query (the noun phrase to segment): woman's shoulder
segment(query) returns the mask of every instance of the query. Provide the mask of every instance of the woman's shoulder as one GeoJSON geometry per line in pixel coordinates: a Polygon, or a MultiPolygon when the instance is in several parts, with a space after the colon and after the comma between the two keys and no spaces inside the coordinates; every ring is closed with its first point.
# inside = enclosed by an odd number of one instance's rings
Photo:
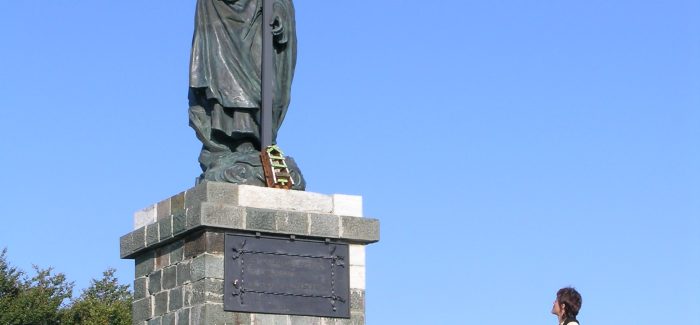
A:
{"type": "Polygon", "coordinates": [[[577,322],[579,321],[570,321],[565,324],[566,325],[581,325],[577,322]]]}

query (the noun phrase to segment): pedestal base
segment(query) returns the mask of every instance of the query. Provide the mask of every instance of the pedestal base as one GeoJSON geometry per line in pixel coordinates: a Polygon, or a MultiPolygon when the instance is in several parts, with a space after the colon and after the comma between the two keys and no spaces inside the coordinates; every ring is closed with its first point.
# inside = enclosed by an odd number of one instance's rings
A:
{"type": "Polygon", "coordinates": [[[376,219],[362,218],[361,196],[331,195],[211,182],[203,182],[195,187],[156,204],[135,214],[135,230],[121,238],[121,258],[135,259],[136,265],[134,287],[133,324],[244,324],[248,325],[275,324],[316,324],[320,325],[341,324],[364,324],[365,270],[365,245],[379,241],[379,223],[376,219]],[[226,312],[223,305],[224,271],[224,234],[232,232],[294,237],[321,240],[329,239],[349,245],[350,295],[351,319],[307,316],[226,312]]]}

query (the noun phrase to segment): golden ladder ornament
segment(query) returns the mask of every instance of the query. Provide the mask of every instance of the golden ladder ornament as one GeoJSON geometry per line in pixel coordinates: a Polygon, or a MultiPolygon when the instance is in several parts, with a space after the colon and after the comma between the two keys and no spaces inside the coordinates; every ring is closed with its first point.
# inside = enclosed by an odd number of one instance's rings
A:
{"type": "Polygon", "coordinates": [[[291,176],[284,157],[284,154],[277,145],[269,145],[261,153],[261,159],[265,176],[266,183],[268,187],[284,189],[291,189],[294,184],[294,182],[291,176]]]}

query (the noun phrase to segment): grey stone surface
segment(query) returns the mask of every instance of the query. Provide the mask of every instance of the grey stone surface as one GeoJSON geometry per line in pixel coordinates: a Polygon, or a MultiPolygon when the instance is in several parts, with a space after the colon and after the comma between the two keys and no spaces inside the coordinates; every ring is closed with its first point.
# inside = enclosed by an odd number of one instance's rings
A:
{"type": "Polygon", "coordinates": [[[238,205],[247,207],[278,210],[323,213],[331,213],[333,209],[333,200],[331,196],[312,192],[289,190],[285,190],[254,186],[244,185],[238,186],[238,205]]]}
{"type": "Polygon", "coordinates": [[[169,304],[168,311],[172,312],[181,309],[184,305],[183,287],[178,287],[169,291],[169,304]]]}
{"type": "Polygon", "coordinates": [[[177,266],[171,266],[164,268],[162,271],[162,287],[164,290],[168,290],[173,288],[176,286],[177,282],[177,276],[176,278],[177,270],[177,266]]]}
{"type": "Polygon", "coordinates": [[[300,316],[292,316],[294,315],[290,316],[290,324],[293,325],[326,325],[323,321],[323,319],[318,317],[300,316]]]}
{"type": "Polygon", "coordinates": [[[201,203],[200,219],[199,224],[207,226],[228,228],[235,229],[244,229],[246,222],[246,209],[241,207],[212,203],[201,203]]]}
{"type": "Polygon", "coordinates": [[[153,295],[161,291],[162,291],[162,272],[163,271],[159,270],[152,273],[148,276],[148,290],[151,295],[153,295]]]}
{"type": "Polygon", "coordinates": [[[177,285],[180,286],[186,283],[190,283],[192,278],[191,273],[191,262],[189,261],[184,261],[182,262],[177,264],[177,285]]]}
{"type": "MultiPolygon", "coordinates": [[[[310,213],[246,207],[196,200],[202,192],[206,192],[207,187],[200,184],[190,197],[190,201],[186,200],[191,206],[186,209],[185,213],[162,219],[156,223],[149,225],[145,231],[141,229],[126,235],[120,241],[120,250],[122,258],[132,258],[142,251],[169,241],[181,234],[209,228],[256,231],[268,233],[291,234],[325,238],[342,238],[358,244],[372,243],[379,240],[379,221],[375,219],[328,214],[310,213]],[[141,247],[140,242],[146,243],[141,247]]],[[[203,184],[212,184],[211,181],[203,184]]],[[[207,200],[206,195],[202,199],[207,200]]],[[[227,184],[234,187],[237,185],[227,184]]]]}
{"type": "Polygon", "coordinates": [[[282,315],[260,314],[254,314],[252,318],[253,318],[252,324],[257,325],[288,325],[289,320],[290,316],[288,315],[282,315]]]}
{"type": "Polygon", "coordinates": [[[177,313],[168,313],[162,317],[162,325],[175,325],[177,313]]]}
{"type": "Polygon", "coordinates": [[[145,238],[146,234],[146,227],[142,227],[137,229],[132,232],[132,243],[133,251],[137,251],[142,249],[146,247],[146,242],[145,238]]]}
{"type": "Polygon", "coordinates": [[[162,318],[160,317],[155,317],[155,318],[148,320],[147,324],[150,325],[159,325],[163,324],[161,322],[162,318]]]}
{"type": "Polygon", "coordinates": [[[351,290],[350,303],[350,307],[352,311],[355,311],[364,312],[365,308],[365,291],[363,290],[351,290]]]}
{"type": "Polygon", "coordinates": [[[178,214],[173,216],[173,234],[176,235],[180,234],[187,230],[186,219],[186,215],[183,210],[183,214],[178,214]]]}
{"type": "Polygon", "coordinates": [[[185,194],[184,206],[186,211],[196,208],[204,202],[217,203],[231,205],[237,205],[237,193],[238,189],[236,185],[227,183],[205,181],[186,191],[185,194]]]}
{"type": "Polygon", "coordinates": [[[224,304],[205,304],[204,307],[204,314],[205,324],[232,324],[233,320],[229,318],[227,314],[224,310],[224,304]]]}
{"type": "Polygon", "coordinates": [[[147,246],[151,246],[159,242],[159,227],[157,223],[152,223],[154,224],[149,224],[146,228],[146,244],[147,246]]]}
{"type": "Polygon", "coordinates": [[[185,192],[182,192],[169,198],[170,199],[171,211],[171,215],[175,216],[180,214],[184,215],[185,211],[185,192]]]}
{"type": "Polygon", "coordinates": [[[245,313],[233,313],[227,312],[226,315],[226,324],[229,325],[247,325],[251,324],[251,314],[245,313]]]}
{"type": "Polygon", "coordinates": [[[147,298],[139,300],[135,300],[132,305],[132,317],[134,321],[144,321],[152,317],[152,301],[151,297],[147,297],[147,298]]]}
{"type": "Polygon", "coordinates": [[[177,325],[190,325],[190,309],[188,308],[184,308],[177,311],[177,325]]]}
{"type": "Polygon", "coordinates": [[[178,263],[183,260],[184,255],[183,248],[184,241],[182,240],[178,240],[170,245],[170,264],[174,264],[178,263]]]}
{"type": "Polygon", "coordinates": [[[224,269],[224,259],[223,255],[219,255],[203,254],[193,259],[191,263],[191,269],[192,281],[197,281],[204,278],[210,278],[223,279],[224,269]]]}
{"type": "Polygon", "coordinates": [[[136,249],[134,244],[133,233],[132,231],[131,233],[124,235],[120,237],[120,257],[123,258],[132,254],[136,249]]]}
{"type": "Polygon", "coordinates": [[[299,212],[282,212],[276,214],[276,228],[277,232],[288,234],[306,235],[308,234],[309,222],[308,214],[299,212]]]}
{"type": "Polygon", "coordinates": [[[133,289],[133,295],[135,300],[139,300],[147,297],[149,293],[148,292],[148,278],[146,277],[139,277],[134,280],[133,289]]]}
{"type": "Polygon", "coordinates": [[[238,186],[233,184],[228,183],[216,182],[205,182],[204,184],[206,188],[206,197],[205,201],[210,202],[237,205],[238,203],[238,186]]]}
{"type": "Polygon", "coordinates": [[[154,316],[160,316],[166,313],[168,308],[168,293],[167,291],[163,291],[161,292],[156,294],[153,299],[154,303],[154,316]]]}
{"type": "Polygon", "coordinates": [[[171,216],[171,211],[170,198],[167,199],[162,201],[158,203],[157,204],[157,213],[156,211],[157,220],[161,220],[165,218],[167,218],[171,216]]]}
{"type": "Polygon", "coordinates": [[[245,229],[259,231],[270,232],[274,232],[276,229],[276,223],[277,215],[278,211],[265,209],[249,208],[247,212],[245,229]]]}
{"type": "Polygon", "coordinates": [[[362,313],[358,312],[355,312],[351,313],[351,318],[350,323],[353,325],[365,325],[365,315],[362,311],[362,313]]]}
{"type": "Polygon", "coordinates": [[[189,300],[190,305],[195,305],[209,303],[223,303],[223,280],[206,278],[193,283],[186,289],[189,297],[191,292],[191,296],[189,300]]]}
{"type": "Polygon", "coordinates": [[[352,321],[351,319],[347,319],[335,318],[336,319],[332,319],[330,323],[334,325],[352,325],[352,321]]]}
{"type": "Polygon", "coordinates": [[[339,217],[333,215],[317,214],[309,214],[309,219],[310,223],[309,228],[309,235],[313,236],[337,238],[340,232],[340,226],[339,217]]]}
{"type": "Polygon", "coordinates": [[[202,225],[201,221],[201,217],[202,211],[201,203],[200,203],[195,206],[190,208],[186,208],[186,218],[185,222],[187,230],[191,229],[196,228],[202,225]]]}
{"type": "Polygon", "coordinates": [[[162,246],[155,249],[155,256],[156,254],[155,263],[155,268],[156,270],[161,269],[169,265],[170,265],[170,250],[168,246],[162,246]]]}
{"type": "Polygon", "coordinates": [[[374,242],[379,241],[380,237],[379,230],[379,221],[375,219],[341,216],[341,231],[340,236],[343,238],[349,238],[374,242]]]}
{"type": "Polygon", "coordinates": [[[225,235],[223,232],[211,231],[199,231],[190,235],[185,239],[184,250],[184,257],[187,258],[195,257],[204,253],[217,254],[223,254],[225,235]]]}
{"type": "Polygon", "coordinates": [[[164,241],[168,239],[173,237],[172,226],[172,221],[173,223],[172,217],[168,216],[168,217],[163,218],[158,221],[159,229],[159,241],[164,241]]]}
{"type": "Polygon", "coordinates": [[[140,228],[120,238],[120,258],[133,258],[138,255],[146,249],[146,227],[140,228]]]}
{"type": "Polygon", "coordinates": [[[153,272],[155,265],[154,251],[150,251],[141,254],[135,258],[135,278],[146,276],[153,272]]]}
{"type": "Polygon", "coordinates": [[[136,276],[134,282],[134,324],[145,325],[150,319],[161,324],[240,324],[347,325],[364,324],[365,294],[358,277],[360,271],[364,275],[364,244],[379,240],[379,220],[350,216],[361,215],[361,197],[337,195],[331,196],[301,194],[290,191],[242,186],[205,182],[192,189],[160,202],[152,212],[156,213],[157,222],[120,237],[120,256],[136,259],[136,276]],[[223,241],[226,230],[242,230],[281,234],[291,234],[321,238],[342,238],[353,244],[349,261],[352,286],[350,304],[353,320],[299,316],[265,315],[223,312],[223,241]],[[189,248],[189,256],[185,238],[192,238],[189,248]],[[329,207],[323,202],[333,202],[329,207]]]}

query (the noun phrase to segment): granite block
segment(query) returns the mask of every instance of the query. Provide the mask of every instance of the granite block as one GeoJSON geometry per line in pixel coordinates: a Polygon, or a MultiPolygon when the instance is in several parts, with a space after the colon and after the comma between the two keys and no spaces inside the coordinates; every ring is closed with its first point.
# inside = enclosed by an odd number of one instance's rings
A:
{"type": "Polygon", "coordinates": [[[184,240],[178,240],[170,245],[169,249],[170,251],[170,264],[174,264],[178,263],[183,260],[184,256],[184,240]]]}
{"type": "Polygon", "coordinates": [[[309,214],[309,235],[319,237],[323,237],[336,238],[339,236],[340,226],[340,220],[338,216],[322,214],[309,214]]]}
{"type": "Polygon", "coordinates": [[[133,285],[133,292],[134,300],[139,300],[145,298],[149,295],[148,288],[148,277],[139,277],[134,280],[133,285]]]}
{"type": "Polygon", "coordinates": [[[188,261],[184,262],[182,262],[177,264],[177,285],[180,286],[186,283],[192,282],[191,281],[192,277],[191,276],[191,263],[188,261]]]}
{"type": "Polygon", "coordinates": [[[131,233],[132,235],[132,242],[134,251],[137,251],[142,249],[145,248],[146,244],[146,227],[142,227],[135,230],[131,233]]]}
{"type": "Polygon", "coordinates": [[[183,214],[179,214],[173,215],[172,228],[173,235],[175,236],[180,234],[187,230],[187,224],[186,215],[183,210],[183,214]]]}
{"type": "Polygon", "coordinates": [[[138,255],[135,259],[135,278],[147,276],[154,271],[155,267],[155,251],[149,251],[138,255]]]}
{"type": "Polygon", "coordinates": [[[133,238],[133,232],[131,232],[127,234],[120,237],[120,258],[124,258],[135,252],[135,248],[133,238]]]}
{"type": "Polygon", "coordinates": [[[223,303],[223,280],[206,278],[192,283],[187,290],[192,290],[188,292],[189,303],[193,305],[203,304],[211,302],[212,303],[223,303]]]}
{"type": "Polygon", "coordinates": [[[363,290],[351,289],[350,300],[350,307],[351,311],[357,311],[364,312],[365,308],[365,291],[363,290]]]}
{"type": "Polygon", "coordinates": [[[290,315],[290,324],[293,325],[325,325],[322,318],[317,317],[303,316],[296,316],[292,315],[291,317],[290,315]]]}
{"type": "Polygon", "coordinates": [[[177,280],[176,273],[177,275],[177,267],[175,266],[171,266],[164,268],[162,271],[162,287],[164,290],[168,290],[173,288],[176,286],[177,280]]]}
{"type": "Polygon", "coordinates": [[[199,223],[202,225],[234,229],[244,229],[246,222],[246,209],[241,207],[206,202],[201,204],[201,213],[199,223]]]}
{"type": "Polygon", "coordinates": [[[187,259],[200,255],[206,252],[206,231],[198,231],[187,236],[184,241],[184,258],[187,259]]]}
{"type": "Polygon", "coordinates": [[[183,306],[184,298],[183,291],[183,287],[178,287],[169,291],[169,304],[168,311],[172,312],[181,309],[183,306]]]}
{"type": "Polygon", "coordinates": [[[180,215],[184,215],[185,209],[185,192],[182,192],[172,197],[171,196],[170,201],[171,215],[174,216],[180,215]]]}
{"type": "Polygon", "coordinates": [[[156,219],[159,220],[170,217],[171,215],[171,211],[170,198],[167,199],[162,201],[158,203],[157,202],[156,213],[156,219]]]}
{"type": "Polygon", "coordinates": [[[172,226],[173,220],[171,216],[169,216],[159,220],[157,224],[159,225],[159,241],[163,241],[167,239],[172,238],[173,236],[172,226]]]}
{"type": "Polygon", "coordinates": [[[273,232],[276,230],[276,222],[278,213],[282,213],[275,210],[263,209],[251,208],[247,208],[246,221],[245,229],[254,231],[273,232]]]}
{"type": "Polygon", "coordinates": [[[342,238],[371,242],[379,241],[379,221],[375,219],[344,216],[340,216],[341,221],[340,234],[342,238]]]}
{"type": "Polygon", "coordinates": [[[165,314],[162,318],[162,325],[175,325],[176,319],[176,313],[167,313],[169,314],[165,314]]]}
{"type": "Polygon", "coordinates": [[[223,279],[224,271],[224,259],[223,255],[219,255],[203,254],[193,259],[191,263],[191,269],[192,281],[194,282],[204,278],[210,278],[223,279]]]}
{"type": "Polygon", "coordinates": [[[309,222],[308,214],[299,212],[282,212],[276,214],[276,228],[277,232],[287,234],[306,235],[308,234],[309,222]]]}
{"type": "Polygon", "coordinates": [[[162,325],[161,321],[162,321],[161,317],[156,317],[149,320],[148,319],[147,325],[162,325]]]}
{"type": "Polygon", "coordinates": [[[353,312],[351,313],[351,317],[350,324],[353,325],[365,325],[365,316],[364,312],[353,312]]]}
{"type": "Polygon", "coordinates": [[[188,308],[184,308],[177,311],[177,325],[190,325],[190,309],[188,308]]]}
{"type": "Polygon", "coordinates": [[[148,290],[149,294],[153,295],[162,291],[162,272],[163,271],[159,270],[152,273],[148,276],[148,290]]]}
{"type": "Polygon", "coordinates": [[[163,291],[158,293],[154,296],[153,302],[154,300],[154,316],[160,316],[164,315],[167,311],[168,305],[168,293],[167,291],[163,291]]]}
{"type": "Polygon", "coordinates": [[[252,314],[252,325],[287,325],[290,320],[290,315],[283,315],[261,314],[252,314]]]}
{"type": "Polygon", "coordinates": [[[245,185],[238,185],[238,205],[255,208],[306,212],[327,213],[331,213],[333,209],[333,200],[331,196],[327,195],[303,191],[287,190],[245,185]]]}
{"type": "Polygon", "coordinates": [[[152,301],[151,297],[144,298],[146,299],[135,300],[132,305],[132,316],[133,320],[138,321],[144,321],[148,319],[152,318],[152,301]]]}
{"type": "Polygon", "coordinates": [[[160,247],[155,249],[156,258],[155,263],[155,267],[156,269],[160,269],[170,265],[170,251],[168,246],[164,246],[166,247],[160,247]]]}
{"type": "Polygon", "coordinates": [[[158,223],[154,223],[146,226],[146,244],[147,246],[151,246],[159,242],[159,227],[158,223]]]}

